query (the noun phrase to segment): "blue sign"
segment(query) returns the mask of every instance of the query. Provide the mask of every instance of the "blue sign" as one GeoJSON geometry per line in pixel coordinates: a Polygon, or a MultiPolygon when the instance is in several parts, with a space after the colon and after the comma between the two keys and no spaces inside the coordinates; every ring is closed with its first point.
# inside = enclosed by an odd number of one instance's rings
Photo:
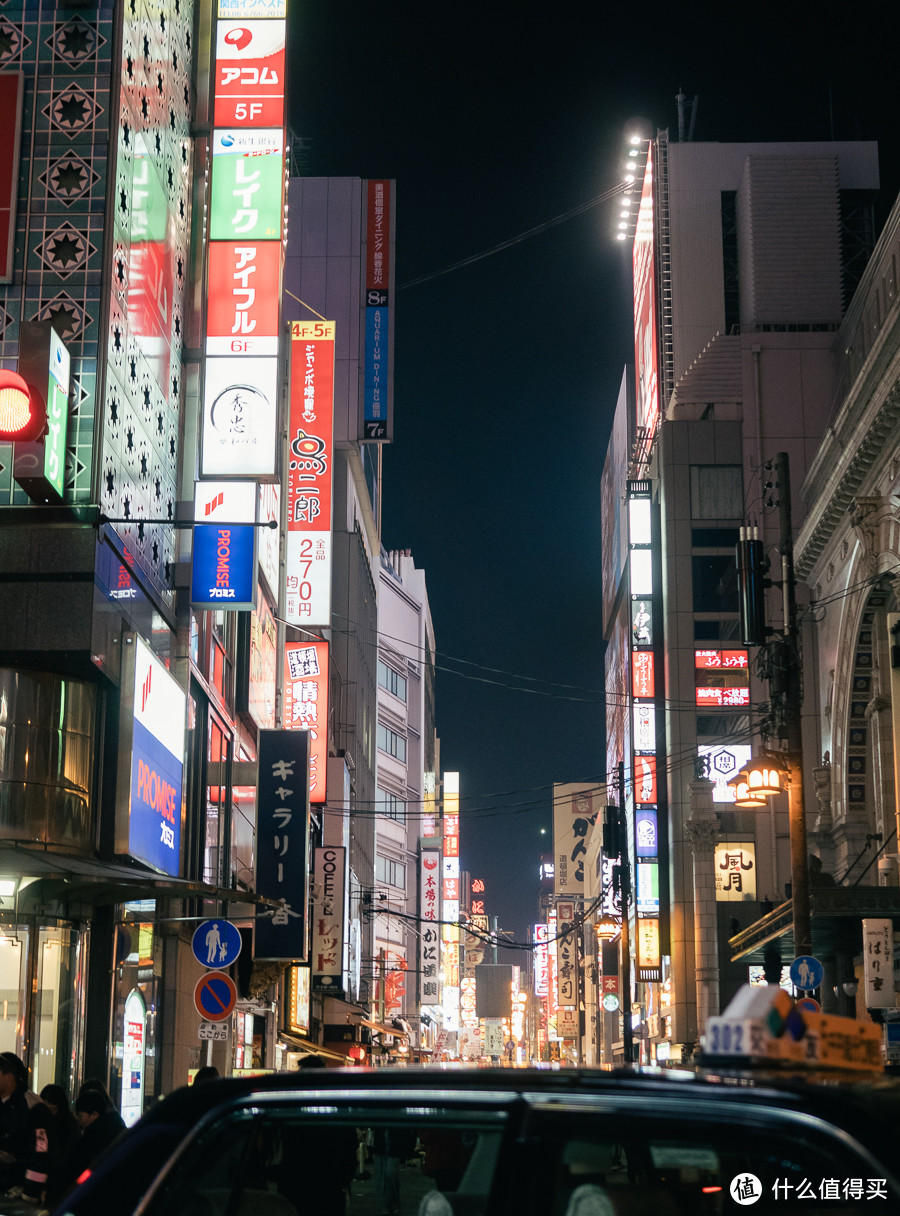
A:
{"type": "Polygon", "coordinates": [[[254,958],[294,961],[307,957],[308,851],[309,796],[309,732],[304,730],[260,730],[258,749],[257,822],[258,827],[256,885],[259,894],[278,901],[278,908],[260,908],[256,913],[254,958]]]}
{"type": "Polygon", "coordinates": [[[200,964],[210,968],[225,968],[234,963],[240,954],[242,943],[240,933],[236,926],[225,920],[208,920],[200,924],[193,934],[192,949],[194,956],[200,964]]]}
{"type": "Polygon", "coordinates": [[[658,856],[658,818],[656,809],[641,808],[635,810],[635,852],[637,857],[654,858],[658,856]]]}
{"type": "Polygon", "coordinates": [[[379,301],[374,307],[367,306],[365,313],[364,364],[364,440],[387,439],[388,405],[388,337],[389,309],[387,305],[387,292],[375,292],[369,291],[367,302],[374,296],[379,301]]]}
{"type": "Polygon", "coordinates": [[[793,985],[801,991],[811,991],[820,987],[824,978],[824,968],[820,961],[812,956],[798,956],[792,963],[790,967],[790,978],[793,985]]]}
{"type": "Polygon", "coordinates": [[[178,875],[180,868],[180,847],[183,764],[136,717],[133,727],[130,818],[128,853],[167,874],[178,875]]]}
{"type": "Polygon", "coordinates": [[[212,607],[240,610],[254,609],[256,602],[256,585],[255,527],[248,525],[195,524],[193,532],[191,602],[194,607],[212,607]]]}
{"type": "Polygon", "coordinates": [[[237,996],[235,984],[227,974],[219,971],[206,972],[196,984],[194,995],[195,1007],[199,1013],[209,1021],[221,1021],[228,1017],[234,1008],[237,996]]]}

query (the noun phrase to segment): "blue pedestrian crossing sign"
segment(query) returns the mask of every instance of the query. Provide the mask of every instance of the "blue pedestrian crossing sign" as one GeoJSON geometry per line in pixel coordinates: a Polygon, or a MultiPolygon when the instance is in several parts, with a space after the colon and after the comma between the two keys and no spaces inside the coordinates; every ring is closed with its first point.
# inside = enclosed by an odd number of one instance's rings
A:
{"type": "Polygon", "coordinates": [[[203,966],[215,969],[226,968],[235,962],[240,953],[242,943],[240,933],[236,926],[224,919],[203,921],[194,932],[192,940],[192,949],[195,959],[203,966]]]}
{"type": "Polygon", "coordinates": [[[824,978],[824,968],[821,962],[813,956],[797,956],[790,966],[790,978],[793,985],[801,991],[811,991],[820,987],[824,978]]]}

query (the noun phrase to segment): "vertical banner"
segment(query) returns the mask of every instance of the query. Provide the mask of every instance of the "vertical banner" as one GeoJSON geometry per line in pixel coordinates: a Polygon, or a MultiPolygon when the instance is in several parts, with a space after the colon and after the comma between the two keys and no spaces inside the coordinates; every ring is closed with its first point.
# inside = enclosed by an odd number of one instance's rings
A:
{"type": "Polygon", "coordinates": [[[587,840],[605,798],[601,798],[601,787],[596,784],[587,785],[554,784],[553,791],[554,868],[554,888],[557,895],[574,896],[584,894],[584,860],[587,854],[587,840]]]}
{"type": "Polygon", "coordinates": [[[441,1004],[440,968],[440,936],[438,930],[441,917],[440,882],[440,851],[434,849],[421,851],[419,909],[421,921],[419,944],[420,1002],[421,1006],[435,1006],[441,1004]]]}
{"type": "Polygon", "coordinates": [[[307,869],[309,813],[308,808],[308,734],[303,731],[261,730],[259,736],[257,806],[257,891],[280,902],[277,909],[261,909],[256,916],[254,957],[262,959],[297,960],[307,958],[307,869]]]}
{"type": "Polygon", "coordinates": [[[322,804],[326,799],[328,749],[328,718],[329,674],[328,643],[324,641],[302,643],[288,643],[285,647],[283,710],[283,725],[285,730],[299,730],[307,732],[309,740],[309,795],[311,803],[322,804]]]}
{"type": "Polygon", "coordinates": [[[893,1008],[895,1004],[894,985],[894,946],[892,921],[888,919],[863,918],[862,922],[863,934],[864,998],[866,1009],[893,1008]]]}
{"type": "Polygon", "coordinates": [[[304,626],[329,627],[331,621],[334,356],[335,322],[312,321],[291,323],[291,379],[288,466],[286,472],[287,520],[287,545],[285,575],[285,617],[288,623],[304,626]]]}
{"type": "Polygon", "coordinates": [[[391,181],[371,180],[367,182],[363,391],[363,440],[390,440],[390,312],[391,234],[391,181]]]}
{"type": "Polygon", "coordinates": [[[633,247],[634,321],[637,419],[638,433],[644,432],[651,437],[655,432],[659,417],[658,361],[656,319],[652,144],[648,153],[633,247]]]}
{"type": "Polygon", "coordinates": [[[333,994],[336,989],[344,990],[345,882],[346,849],[342,847],[324,846],[315,848],[313,911],[311,954],[312,981],[314,986],[328,988],[333,994]]]}
{"type": "Polygon", "coordinates": [[[560,1007],[578,1005],[578,975],[575,918],[575,904],[571,901],[558,901],[557,906],[558,928],[557,951],[557,1003],[560,1007]]]}
{"type": "Polygon", "coordinates": [[[20,141],[22,118],[24,75],[20,73],[0,73],[0,112],[5,116],[0,131],[0,282],[8,283],[12,281],[20,141]]]}

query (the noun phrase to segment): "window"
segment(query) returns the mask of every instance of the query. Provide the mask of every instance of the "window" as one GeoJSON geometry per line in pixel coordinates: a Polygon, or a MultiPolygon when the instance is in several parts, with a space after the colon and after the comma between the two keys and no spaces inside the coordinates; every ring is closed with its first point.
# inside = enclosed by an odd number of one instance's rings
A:
{"type": "Polygon", "coordinates": [[[728,520],[741,520],[744,515],[742,470],[740,466],[710,465],[708,466],[691,466],[691,513],[693,519],[728,520]]]}
{"type": "Polygon", "coordinates": [[[402,822],[406,820],[406,801],[394,794],[379,788],[376,810],[378,814],[402,822]]]}
{"type": "Polygon", "coordinates": [[[379,748],[402,762],[406,762],[406,754],[407,742],[405,738],[379,722],[377,729],[377,744],[379,748]]]}
{"type": "Polygon", "coordinates": [[[737,573],[734,556],[696,555],[691,558],[692,571],[693,609],[694,613],[739,613],[737,573]]]}
{"type": "Polygon", "coordinates": [[[399,674],[396,670],[379,659],[378,664],[378,682],[380,686],[386,689],[405,703],[407,699],[407,681],[405,677],[399,674]]]}
{"type": "Polygon", "coordinates": [[[406,885],[406,864],[384,855],[376,855],[375,876],[377,882],[405,889],[406,885]]]}

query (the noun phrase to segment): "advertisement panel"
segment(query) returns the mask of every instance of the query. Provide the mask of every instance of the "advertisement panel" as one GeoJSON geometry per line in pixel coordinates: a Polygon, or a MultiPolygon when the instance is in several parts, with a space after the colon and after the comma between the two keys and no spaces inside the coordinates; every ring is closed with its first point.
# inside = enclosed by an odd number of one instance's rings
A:
{"type": "Polygon", "coordinates": [[[18,189],[18,174],[24,78],[23,73],[0,73],[0,112],[5,117],[0,130],[0,282],[7,283],[12,282],[16,208],[18,189]]]}
{"type": "Polygon", "coordinates": [[[329,627],[331,611],[333,434],[334,356],[335,323],[312,321],[291,323],[291,378],[288,467],[286,471],[287,544],[285,574],[285,618],[290,624],[329,627]]]}
{"type": "Polygon", "coordinates": [[[274,476],[277,409],[277,358],[268,358],[209,358],[205,364],[205,383],[201,448],[201,472],[204,477],[274,476]]]}
{"type": "Polygon", "coordinates": [[[557,962],[557,1005],[561,1007],[577,1005],[578,1000],[578,978],[577,937],[575,927],[575,903],[567,901],[557,903],[558,935],[556,944],[557,962]]]}
{"type": "Polygon", "coordinates": [[[659,417],[659,395],[654,240],[652,143],[649,147],[633,246],[634,322],[636,383],[637,426],[651,435],[655,432],[659,417]]]}
{"type": "Polygon", "coordinates": [[[439,850],[422,850],[419,877],[419,912],[421,923],[419,942],[420,1002],[424,1006],[433,1006],[440,1003],[441,988],[440,981],[440,937],[437,925],[441,918],[440,897],[440,870],[441,856],[439,850]]]}
{"type": "Polygon", "coordinates": [[[750,842],[726,842],[720,841],[715,844],[714,866],[716,901],[757,900],[755,843],[750,842]]]}
{"type": "Polygon", "coordinates": [[[285,20],[219,20],[217,24],[214,122],[217,127],[228,126],[259,127],[278,125],[284,121],[285,20]]]}
{"type": "Polygon", "coordinates": [[[293,961],[307,958],[307,868],[309,817],[308,794],[308,735],[303,731],[263,730],[259,732],[257,806],[257,889],[261,894],[279,900],[278,909],[262,908],[256,914],[254,958],[293,961]]]}
{"type": "Polygon", "coordinates": [[[595,784],[555,784],[553,790],[554,859],[554,884],[556,893],[567,895],[584,894],[584,862],[587,852],[586,841],[599,812],[605,803],[602,787],[595,784]]]}
{"type": "Polygon", "coordinates": [[[333,994],[335,989],[344,989],[344,949],[346,910],[345,883],[346,849],[342,847],[323,846],[315,848],[314,863],[314,887],[311,956],[312,981],[314,986],[328,988],[333,994]]]}
{"type": "Polygon", "coordinates": [[[133,857],[168,875],[179,875],[182,819],[182,795],[186,702],[185,693],[144,641],[135,636],[134,645],[135,674],[132,688],[133,706],[128,852],[133,857]]]}
{"type": "Polygon", "coordinates": [[[391,248],[391,181],[372,180],[367,183],[366,219],[365,298],[363,386],[363,439],[368,440],[387,440],[389,436],[389,407],[390,303],[389,296],[391,248]]]}
{"type": "Polygon", "coordinates": [[[279,241],[282,233],[284,174],[284,132],[280,128],[255,131],[215,130],[213,136],[209,236],[211,241],[234,241],[240,243],[258,241],[279,241]]]}
{"type": "Polygon", "coordinates": [[[278,240],[260,241],[211,241],[208,251],[207,336],[206,354],[216,356],[243,355],[272,356],[277,354],[280,304],[281,244],[278,240]]]}
{"type": "Polygon", "coordinates": [[[328,718],[329,674],[328,643],[324,641],[289,643],[285,646],[283,721],[285,730],[306,731],[309,741],[309,796],[312,803],[319,804],[325,802],[328,753],[328,718]]]}
{"type": "Polygon", "coordinates": [[[545,999],[548,992],[549,970],[548,928],[546,924],[535,924],[533,928],[534,953],[533,984],[534,995],[545,999]]]}

